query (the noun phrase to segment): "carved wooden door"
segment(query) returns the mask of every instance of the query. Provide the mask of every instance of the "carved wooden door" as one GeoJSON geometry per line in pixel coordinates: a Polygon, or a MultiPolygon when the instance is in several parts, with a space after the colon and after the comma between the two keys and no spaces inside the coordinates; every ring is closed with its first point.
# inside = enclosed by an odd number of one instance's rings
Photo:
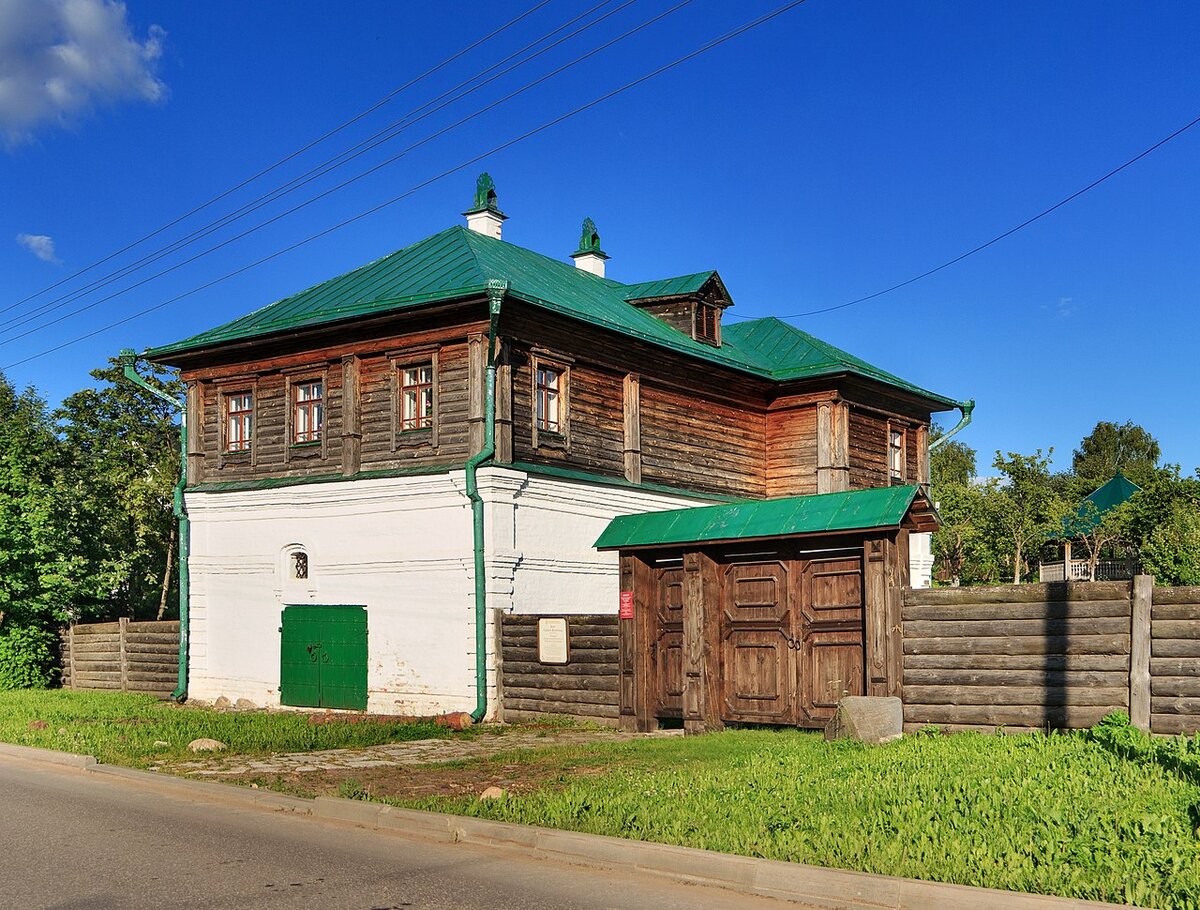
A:
{"type": "Polygon", "coordinates": [[[800,646],[800,688],[799,723],[808,726],[820,726],[832,716],[842,695],[862,695],[865,687],[864,618],[861,554],[835,555],[805,561],[801,579],[801,610],[803,618],[800,646]]]}
{"type": "Polygon", "coordinates": [[[654,620],[651,641],[651,663],[653,678],[652,708],[655,716],[678,718],[683,715],[684,662],[683,619],[684,577],[682,566],[657,568],[657,586],[654,602],[654,620]]]}
{"type": "Polygon", "coordinates": [[[782,560],[768,559],[763,561],[739,562],[726,566],[722,588],[720,623],[720,668],[721,716],[724,721],[781,724],[795,723],[796,715],[796,653],[790,645],[795,641],[797,614],[793,602],[788,563],[782,560]]]}

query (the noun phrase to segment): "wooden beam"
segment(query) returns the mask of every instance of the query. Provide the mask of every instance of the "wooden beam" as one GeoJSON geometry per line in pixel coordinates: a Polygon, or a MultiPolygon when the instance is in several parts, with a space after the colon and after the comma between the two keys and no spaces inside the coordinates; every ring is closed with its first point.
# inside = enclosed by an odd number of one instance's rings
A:
{"type": "Polygon", "coordinates": [[[203,447],[203,427],[205,418],[204,407],[204,388],[202,383],[193,381],[188,383],[186,408],[188,421],[186,438],[188,479],[189,485],[196,485],[204,480],[204,465],[205,453],[203,447]]]}
{"type": "Polygon", "coordinates": [[[342,358],[342,387],[341,392],[342,414],[342,474],[350,477],[359,472],[361,465],[361,451],[362,433],[361,429],[360,360],[357,355],[347,355],[342,358]]]}
{"type": "Polygon", "coordinates": [[[1132,580],[1132,611],[1130,656],[1129,697],[1130,719],[1133,726],[1143,730],[1150,730],[1151,718],[1151,620],[1153,593],[1153,576],[1139,575],[1132,580]]]}
{"type": "Polygon", "coordinates": [[[887,542],[885,537],[875,537],[864,541],[864,590],[866,694],[873,696],[888,696],[888,601],[887,578],[887,542]]]}
{"type": "Polygon", "coordinates": [[[486,378],[486,337],[481,334],[472,334],[468,340],[469,359],[468,394],[469,454],[474,455],[482,451],[484,431],[485,392],[486,378]]]}
{"type": "Polygon", "coordinates": [[[510,346],[504,343],[501,349],[501,358],[497,365],[495,398],[496,416],[495,441],[496,451],[495,460],[500,463],[509,464],[513,459],[512,368],[509,357],[510,346]]]}
{"type": "Polygon", "coordinates": [[[623,406],[624,410],[624,458],[626,479],[633,483],[641,483],[641,431],[640,408],[640,378],[638,374],[628,373],[624,378],[623,406]]]}
{"type": "Polygon", "coordinates": [[[702,555],[695,551],[688,551],[683,556],[684,579],[683,590],[683,713],[685,732],[690,733],[706,733],[704,720],[705,708],[705,612],[704,581],[701,563],[702,555]]]}

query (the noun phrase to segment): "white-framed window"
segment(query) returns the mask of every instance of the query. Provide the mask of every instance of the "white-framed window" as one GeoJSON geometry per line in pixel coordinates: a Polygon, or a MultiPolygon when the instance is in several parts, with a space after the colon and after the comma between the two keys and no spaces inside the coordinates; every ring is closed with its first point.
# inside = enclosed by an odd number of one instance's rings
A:
{"type": "Polygon", "coordinates": [[[563,433],[563,403],[562,399],[564,371],[551,366],[539,364],[536,369],[535,378],[535,420],[539,432],[563,433]]]}
{"type": "Polygon", "coordinates": [[[905,440],[906,434],[904,428],[889,425],[888,438],[888,465],[889,481],[895,481],[904,482],[906,473],[905,440]]]}
{"type": "Polygon", "coordinates": [[[323,428],[324,408],[324,383],[320,380],[307,380],[293,384],[293,443],[300,444],[316,442],[320,441],[323,428]]]}
{"type": "Polygon", "coordinates": [[[251,449],[253,434],[254,403],[252,391],[240,391],[225,395],[226,413],[226,432],[225,449],[227,453],[245,452],[251,449]]]}

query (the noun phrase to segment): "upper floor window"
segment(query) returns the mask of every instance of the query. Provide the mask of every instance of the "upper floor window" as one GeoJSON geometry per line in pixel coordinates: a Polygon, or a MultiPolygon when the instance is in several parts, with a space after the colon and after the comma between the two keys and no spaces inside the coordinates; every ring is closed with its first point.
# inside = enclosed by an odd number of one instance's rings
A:
{"type": "Polygon", "coordinates": [[[893,481],[905,481],[905,430],[889,427],[889,446],[888,455],[889,479],[893,481]]]}
{"type": "Polygon", "coordinates": [[[323,426],[324,406],[323,396],[324,384],[319,379],[297,383],[294,387],[294,399],[293,442],[297,444],[320,441],[323,426]]]}
{"type": "Polygon", "coordinates": [[[536,369],[535,390],[535,417],[538,430],[543,432],[563,433],[562,411],[563,370],[540,365],[536,369]]]}
{"type": "Polygon", "coordinates": [[[434,367],[432,361],[405,367],[400,368],[400,402],[401,416],[400,427],[402,431],[431,428],[434,420],[434,367]]]}
{"type": "Polygon", "coordinates": [[[227,417],[226,434],[226,452],[250,451],[253,432],[253,395],[249,392],[238,392],[226,396],[226,413],[227,417]]]}

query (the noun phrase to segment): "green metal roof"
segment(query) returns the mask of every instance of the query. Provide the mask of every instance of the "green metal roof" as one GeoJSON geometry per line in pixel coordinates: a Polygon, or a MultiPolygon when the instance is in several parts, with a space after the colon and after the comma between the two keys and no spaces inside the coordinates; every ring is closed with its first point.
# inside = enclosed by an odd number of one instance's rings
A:
{"type": "Polygon", "coordinates": [[[918,485],[781,498],[620,516],[612,520],[595,544],[596,549],[626,549],[761,538],[769,538],[878,528],[899,527],[916,500],[925,498],[918,485]]]}
{"type": "Polygon", "coordinates": [[[177,355],[361,317],[404,310],[431,303],[483,295],[490,279],[507,281],[511,298],[713,363],[775,381],[795,380],[847,372],[864,376],[951,408],[956,401],[913,385],[777,319],[768,318],[724,325],[719,349],[697,341],[629,303],[631,299],[692,293],[718,274],[712,271],[632,285],[598,277],[565,262],[455,226],[361,267],[190,338],[148,350],[145,356],[168,363],[177,355]]]}

